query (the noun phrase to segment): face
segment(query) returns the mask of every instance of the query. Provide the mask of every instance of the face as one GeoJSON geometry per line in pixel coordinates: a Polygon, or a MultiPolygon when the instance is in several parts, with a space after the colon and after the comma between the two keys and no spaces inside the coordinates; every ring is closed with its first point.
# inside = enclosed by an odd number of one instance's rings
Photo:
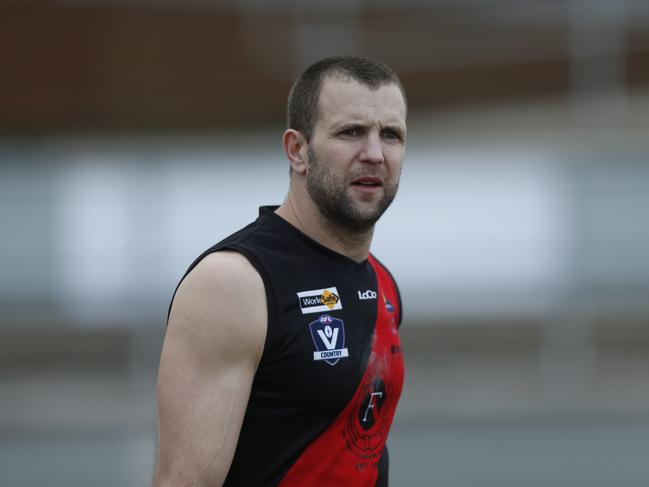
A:
{"type": "Polygon", "coordinates": [[[308,148],[306,183],[309,194],[324,217],[336,226],[353,231],[366,231],[371,229],[393,200],[397,191],[405,149],[406,127],[406,108],[401,92],[395,84],[386,85],[373,90],[355,81],[328,79],[323,82],[319,100],[318,116],[308,148]]]}

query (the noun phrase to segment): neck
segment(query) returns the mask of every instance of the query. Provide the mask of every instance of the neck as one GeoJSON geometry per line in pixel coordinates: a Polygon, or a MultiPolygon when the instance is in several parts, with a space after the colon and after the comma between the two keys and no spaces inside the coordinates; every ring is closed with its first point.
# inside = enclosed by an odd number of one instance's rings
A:
{"type": "Polygon", "coordinates": [[[359,263],[367,259],[373,235],[373,227],[366,231],[357,232],[341,227],[328,219],[312,204],[308,205],[297,205],[290,191],[287,197],[280,207],[276,210],[277,214],[308,236],[322,245],[359,263]]]}

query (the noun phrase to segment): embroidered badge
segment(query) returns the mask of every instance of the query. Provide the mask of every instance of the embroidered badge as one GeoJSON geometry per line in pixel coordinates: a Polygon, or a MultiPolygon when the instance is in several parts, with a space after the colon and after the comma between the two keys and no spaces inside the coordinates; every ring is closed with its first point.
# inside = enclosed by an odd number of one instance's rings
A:
{"type": "Polygon", "coordinates": [[[348,350],[345,346],[345,333],[343,321],[328,315],[323,315],[308,325],[316,350],[313,354],[314,361],[323,360],[330,365],[336,365],[341,358],[345,358],[349,356],[348,350]]]}
{"type": "Polygon", "coordinates": [[[390,301],[386,298],[385,294],[382,294],[385,306],[387,311],[390,312],[394,312],[394,308],[390,301]]]}

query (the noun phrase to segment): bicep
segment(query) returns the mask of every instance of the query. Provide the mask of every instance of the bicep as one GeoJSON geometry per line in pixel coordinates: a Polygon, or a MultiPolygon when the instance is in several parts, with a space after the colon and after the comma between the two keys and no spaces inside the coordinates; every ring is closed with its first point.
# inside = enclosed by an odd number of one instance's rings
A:
{"type": "MultiPolygon", "coordinates": [[[[209,265],[183,283],[174,301],[161,356],[158,385],[159,429],[159,457],[156,476],[159,480],[166,479],[173,485],[220,485],[227,473],[233,456],[265,334],[265,301],[260,302],[260,292],[263,299],[263,285],[257,275],[244,276],[238,275],[224,281],[222,276],[216,281],[210,281],[209,265]],[[258,306],[242,305],[257,302],[258,306]]],[[[226,264],[225,275],[231,276],[226,264]]]]}
{"type": "Polygon", "coordinates": [[[160,365],[158,392],[159,412],[159,443],[160,453],[159,466],[165,470],[165,476],[188,485],[197,485],[203,481],[217,482],[224,479],[232,459],[249,394],[254,368],[245,362],[232,364],[225,363],[211,372],[199,364],[191,354],[191,347],[186,347],[178,340],[171,339],[163,352],[160,365]]]}

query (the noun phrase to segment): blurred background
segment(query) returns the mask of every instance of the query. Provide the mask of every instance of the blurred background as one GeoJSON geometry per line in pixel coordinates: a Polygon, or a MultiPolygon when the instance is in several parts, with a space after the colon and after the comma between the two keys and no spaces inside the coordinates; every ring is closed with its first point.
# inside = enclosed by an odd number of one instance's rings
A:
{"type": "Polygon", "coordinates": [[[25,0],[0,4],[0,486],[150,486],[156,443],[156,375],[168,304],[179,278],[198,253],[255,218],[259,204],[280,204],[288,187],[288,168],[281,146],[286,96],[293,78],[319,57],[342,53],[370,55],[389,63],[401,76],[410,99],[409,140],[400,194],[377,228],[373,249],[399,280],[405,308],[402,332],[407,368],[405,389],[391,435],[391,485],[450,487],[574,487],[649,486],[649,11],[646,0],[352,0],[306,1],[162,0],[25,0]]]}

